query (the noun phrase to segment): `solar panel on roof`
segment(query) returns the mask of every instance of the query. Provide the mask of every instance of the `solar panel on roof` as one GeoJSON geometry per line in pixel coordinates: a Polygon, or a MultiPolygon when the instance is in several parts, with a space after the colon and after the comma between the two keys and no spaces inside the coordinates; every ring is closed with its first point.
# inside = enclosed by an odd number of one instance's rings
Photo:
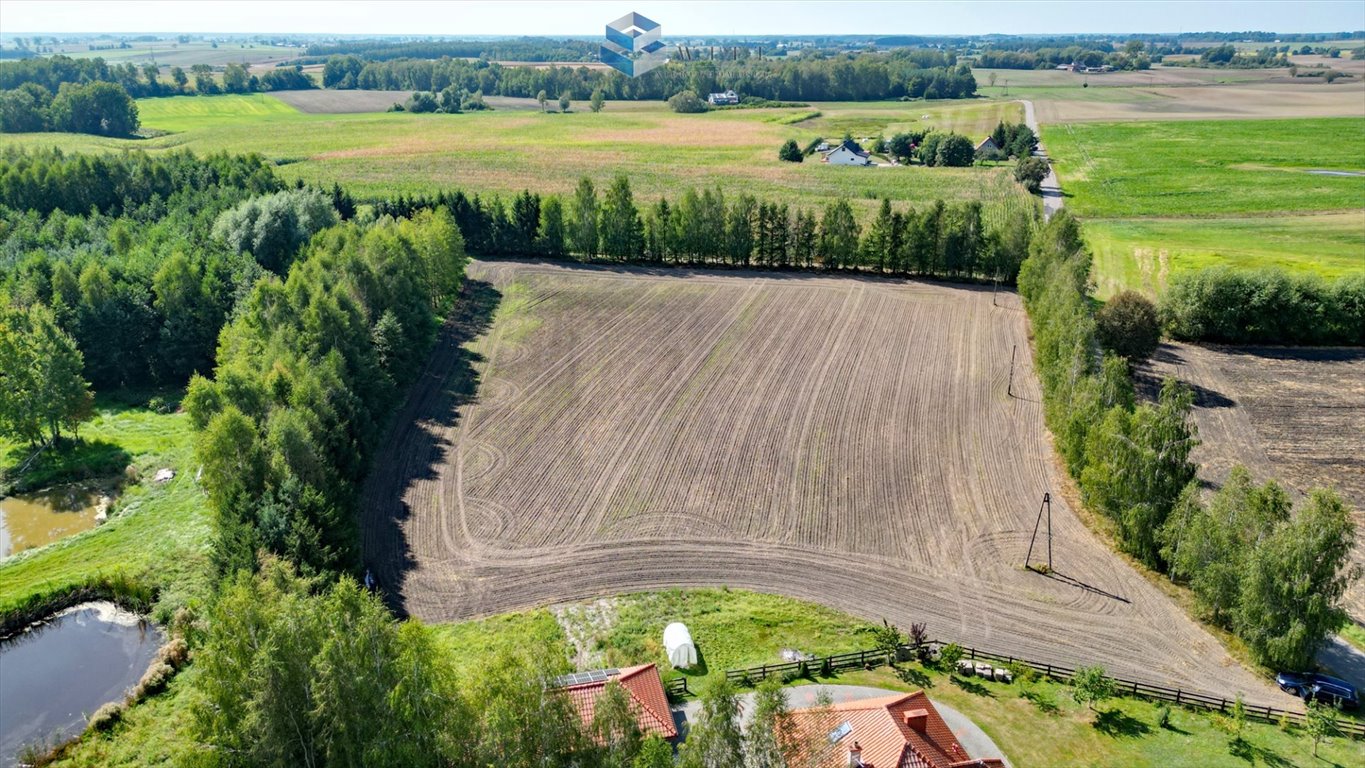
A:
{"type": "Polygon", "coordinates": [[[574,673],[556,678],[554,684],[559,687],[565,687],[589,683],[604,682],[611,678],[619,675],[619,669],[614,668],[574,673]]]}

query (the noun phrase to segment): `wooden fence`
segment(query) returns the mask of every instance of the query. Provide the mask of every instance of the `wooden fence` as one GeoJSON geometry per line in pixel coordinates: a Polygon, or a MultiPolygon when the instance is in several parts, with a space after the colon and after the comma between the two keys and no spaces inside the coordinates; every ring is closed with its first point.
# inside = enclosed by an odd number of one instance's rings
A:
{"type": "MultiPolygon", "coordinates": [[[[866,669],[915,658],[918,648],[902,644],[894,654],[885,650],[867,650],[816,658],[799,662],[787,662],[726,671],[727,680],[742,685],[755,685],[770,676],[796,677],[804,674],[813,677],[825,671],[834,672],[850,669],[866,669]]],[[[1175,705],[1212,712],[1230,713],[1236,700],[1203,693],[1111,676],[1119,695],[1153,701],[1167,702],[1175,705]]],[[[964,659],[989,661],[1001,665],[1017,665],[1029,668],[1052,680],[1065,683],[1074,677],[1075,669],[1061,665],[1037,662],[961,645],[964,659]]],[[[1274,723],[1284,720],[1301,725],[1305,719],[1304,713],[1285,710],[1271,706],[1244,703],[1244,713],[1249,720],[1274,723]]],[[[1357,739],[1365,739],[1365,722],[1338,719],[1337,725],[1342,734],[1357,739]]],[[[925,645],[934,650],[940,649],[948,643],[930,641],[925,645]]]]}

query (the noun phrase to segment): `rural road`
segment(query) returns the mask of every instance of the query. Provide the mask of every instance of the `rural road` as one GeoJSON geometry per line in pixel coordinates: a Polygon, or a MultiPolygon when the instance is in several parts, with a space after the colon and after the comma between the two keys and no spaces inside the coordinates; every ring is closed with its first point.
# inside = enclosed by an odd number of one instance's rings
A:
{"type": "MultiPolygon", "coordinates": [[[[1011,764],[989,736],[967,716],[943,703],[930,699],[970,758],[1000,758],[1008,768],[1011,764]]],[[[895,695],[901,692],[866,686],[813,684],[786,688],[789,709],[794,710],[816,706],[819,694],[823,691],[830,695],[831,703],[836,704],[895,695]]],[[[694,699],[674,710],[676,722],[681,712],[683,722],[694,719],[701,708],[701,701],[694,699]]],[[[753,692],[739,695],[741,722],[746,723],[752,710],[753,692]]]]}
{"type": "MultiPolygon", "coordinates": [[[[1041,184],[1041,194],[1043,201],[1045,219],[1049,219],[1062,208],[1064,201],[1058,178],[1049,161],[1049,171],[1048,175],[1041,184]]],[[[1029,100],[1021,100],[1025,113],[1025,122],[1040,138],[1040,142],[1033,155],[1048,160],[1046,149],[1041,142],[1041,131],[1035,115],[1034,104],[1029,100]]]]}

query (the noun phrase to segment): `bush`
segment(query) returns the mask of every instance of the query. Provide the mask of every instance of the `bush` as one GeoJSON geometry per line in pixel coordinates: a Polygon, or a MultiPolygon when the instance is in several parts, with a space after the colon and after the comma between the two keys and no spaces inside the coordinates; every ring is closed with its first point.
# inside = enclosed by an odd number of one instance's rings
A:
{"type": "Polygon", "coordinates": [[[939,655],[939,666],[951,674],[955,673],[958,661],[962,659],[965,653],[963,648],[959,645],[955,643],[949,643],[941,648],[939,655]]]}
{"type": "Polygon", "coordinates": [[[683,90],[668,99],[668,105],[674,112],[690,114],[707,112],[708,108],[707,103],[698,97],[696,93],[690,90],[683,90]]]}
{"type": "Polygon", "coordinates": [[[779,151],[779,159],[783,161],[798,163],[803,162],[804,156],[801,150],[795,141],[789,138],[781,147],[779,151]]]}
{"type": "Polygon", "coordinates": [[[1160,342],[1160,326],[1155,305],[1148,298],[1130,290],[1125,290],[1111,298],[1096,314],[1096,328],[1099,340],[1103,346],[1134,364],[1144,361],[1154,352],[1160,342]]]}
{"type": "Polygon", "coordinates": [[[91,716],[87,724],[87,729],[93,731],[100,732],[109,730],[120,721],[124,712],[124,705],[117,702],[109,702],[98,708],[91,716]]]}
{"type": "Polygon", "coordinates": [[[936,152],[936,161],[935,165],[949,167],[967,167],[973,165],[975,152],[972,142],[967,137],[954,133],[950,133],[939,142],[936,152]]]}
{"type": "Polygon", "coordinates": [[[1050,172],[1050,166],[1045,159],[1030,156],[1020,158],[1016,165],[1014,174],[1015,180],[1023,185],[1032,193],[1036,194],[1040,191],[1042,182],[1050,172]]]}
{"type": "Polygon", "coordinates": [[[143,675],[129,695],[129,700],[135,702],[164,690],[176,671],[170,664],[163,661],[153,663],[143,675]]]}
{"type": "Polygon", "coordinates": [[[1171,707],[1164,705],[1159,708],[1157,716],[1157,726],[1160,728],[1165,729],[1170,727],[1171,707]]]}

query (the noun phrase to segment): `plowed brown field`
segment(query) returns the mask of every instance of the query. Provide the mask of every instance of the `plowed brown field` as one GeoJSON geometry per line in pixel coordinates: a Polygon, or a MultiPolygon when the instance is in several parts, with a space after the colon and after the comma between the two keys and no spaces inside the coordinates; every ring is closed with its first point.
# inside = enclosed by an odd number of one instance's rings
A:
{"type": "MultiPolygon", "coordinates": [[[[1258,480],[1278,479],[1296,494],[1318,487],[1332,487],[1355,512],[1358,535],[1353,559],[1365,566],[1365,353],[1361,349],[1222,347],[1207,347],[1185,344],[1166,344],[1159,351],[1152,363],[1154,376],[1174,375],[1194,387],[1196,395],[1195,418],[1201,441],[1192,458],[1201,465],[1201,478],[1219,485],[1234,465],[1243,463],[1258,480]]],[[[1357,621],[1365,622],[1365,581],[1357,581],[1346,597],[1346,608],[1357,621]]]]}
{"type": "Polygon", "coordinates": [[[1228,658],[1220,644],[1088,531],[1059,497],[1028,348],[1026,320],[1015,295],[981,288],[901,281],[785,275],[583,268],[518,263],[474,263],[464,317],[449,327],[379,459],[365,497],[367,558],[403,609],[428,621],[454,620],[560,601],[665,587],[733,585],[813,600],[874,620],[926,621],[933,635],[1058,663],[1101,663],[1114,673],[1278,703],[1287,701],[1228,658]],[[1053,491],[1055,578],[1021,569],[1043,492],[1053,491]],[[1012,350],[1017,348],[1013,395],[1006,394],[1012,350]]]}

